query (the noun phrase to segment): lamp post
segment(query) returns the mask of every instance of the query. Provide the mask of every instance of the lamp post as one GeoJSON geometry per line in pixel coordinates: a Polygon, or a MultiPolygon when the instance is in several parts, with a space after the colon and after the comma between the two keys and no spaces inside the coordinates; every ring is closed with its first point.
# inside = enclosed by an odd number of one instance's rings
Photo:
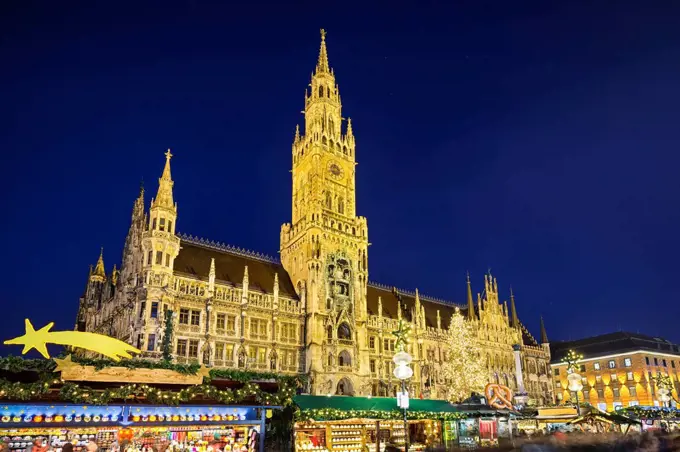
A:
{"type": "Polygon", "coordinates": [[[580,374],[574,371],[567,376],[568,382],[568,386],[570,390],[574,392],[576,400],[577,413],[580,417],[580,407],[578,397],[578,391],[581,391],[583,389],[582,378],[580,374]]]}
{"type": "Polygon", "coordinates": [[[396,366],[393,372],[394,376],[401,381],[401,394],[398,398],[399,407],[403,409],[404,429],[404,436],[405,452],[408,452],[409,446],[409,436],[407,412],[409,396],[406,387],[406,380],[413,376],[413,370],[409,365],[412,361],[412,357],[405,349],[409,327],[404,324],[400,319],[398,330],[392,333],[397,337],[396,345],[399,351],[394,355],[393,360],[396,366]]]}
{"type": "Polygon", "coordinates": [[[580,408],[578,398],[578,391],[583,389],[582,379],[581,375],[577,372],[579,362],[583,359],[584,356],[570,349],[566,356],[561,359],[567,366],[568,378],[568,388],[575,393],[577,413],[580,417],[580,408]]]}

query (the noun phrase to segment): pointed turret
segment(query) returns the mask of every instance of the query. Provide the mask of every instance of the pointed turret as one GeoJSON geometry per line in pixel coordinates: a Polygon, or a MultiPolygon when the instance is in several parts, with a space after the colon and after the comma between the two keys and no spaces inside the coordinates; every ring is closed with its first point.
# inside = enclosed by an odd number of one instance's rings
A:
{"type": "Polygon", "coordinates": [[[210,269],[209,267],[208,284],[208,290],[210,295],[214,294],[215,282],[216,273],[215,268],[215,259],[211,257],[210,269]]]}
{"type": "Polygon", "coordinates": [[[173,187],[174,183],[171,176],[171,172],[170,161],[173,156],[169,148],[165,153],[166,161],[162,175],[159,179],[159,186],[156,198],[152,202],[152,208],[160,207],[172,210],[173,212],[177,209],[173,199],[173,187]]]}
{"type": "Polygon", "coordinates": [[[548,344],[549,342],[547,334],[544,323],[543,317],[541,315],[540,320],[540,325],[541,343],[544,344],[548,344]]]}
{"type": "Polygon", "coordinates": [[[93,272],[92,273],[91,278],[96,277],[101,278],[102,281],[106,278],[104,262],[103,257],[103,248],[102,246],[99,257],[93,272]]]}
{"type": "Polygon", "coordinates": [[[299,125],[296,125],[294,140],[294,144],[295,144],[299,143],[300,139],[300,130],[299,125]]]}
{"type": "Polygon", "coordinates": [[[470,320],[476,319],[475,309],[474,306],[470,280],[469,273],[467,273],[467,318],[470,320]]]}
{"type": "Polygon", "coordinates": [[[316,74],[323,73],[329,73],[330,69],[329,64],[325,38],[326,36],[326,31],[322,28],[320,32],[321,34],[321,41],[320,48],[317,65],[316,66],[316,74]]]}
{"type": "Polygon", "coordinates": [[[114,264],[111,276],[111,282],[113,286],[116,286],[117,284],[120,273],[117,268],[116,264],[114,264]]]}
{"type": "Polygon", "coordinates": [[[519,322],[516,309],[514,294],[511,287],[510,287],[511,312],[511,326],[517,328],[519,328],[519,322]]]}

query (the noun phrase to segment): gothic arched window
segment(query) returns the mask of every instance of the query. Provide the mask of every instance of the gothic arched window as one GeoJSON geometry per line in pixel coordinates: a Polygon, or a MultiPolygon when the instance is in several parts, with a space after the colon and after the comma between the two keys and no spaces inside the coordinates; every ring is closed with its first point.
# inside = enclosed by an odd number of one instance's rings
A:
{"type": "Polygon", "coordinates": [[[349,340],[351,340],[351,330],[348,324],[343,322],[339,327],[338,330],[338,339],[349,340]]]}
{"type": "Polygon", "coordinates": [[[326,192],[325,199],[326,208],[328,209],[332,209],[332,197],[330,192],[326,192]]]}
{"type": "MultiPolygon", "coordinates": [[[[328,340],[332,340],[333,338],[333,329],[331,325],[328,325],[327,328],[327,338],[328,340]]],[[[329,300],[330,302],[330,299],[329,300]]]]}
{"type": "Polygon", "coordinates": [[[340,367],[347,366],[351,366],[351,357],[349,353],[345,350],[343,350],[338,356],[338,364],[340,367]]]}
{"type": "Polygon", "coordinates": [[[339,197],[338,200],[338,213],[343,214],[344,214],[344,199],[341,197],[339,197]]]}
{"type": "Polygon", "coordinates": [[[318,93],[319,97],[324,97],[324,90],[323,86],[319,86],[319,89],[318,93]]]}

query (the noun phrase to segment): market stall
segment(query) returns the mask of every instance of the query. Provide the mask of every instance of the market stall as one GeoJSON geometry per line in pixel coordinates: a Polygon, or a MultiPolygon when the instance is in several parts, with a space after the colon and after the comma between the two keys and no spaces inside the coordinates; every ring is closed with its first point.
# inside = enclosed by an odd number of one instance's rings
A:
{"type": "Polygon", "coordinates": [[[97,406],[93,405],[33,404],[7,403],[0,408],[0,439],[7,444],[10,450],[23,450],[36,439],[41,438],[58,451],[69,441],[76,450],[83,450],[89,441],[94,441],[102,451],[111,450],[113,446],[128,443],[134,450],[152,446],[157,450],[165,450],[171,445],[180,450],[194,449],[201,451],[210,447],[227,452],[248,452],[263,451],[263,436],[265,420],[270,407],[254,406],[135,406],[119,405],[97,406]]]}
{"type": "Polygon", "coordinates": [[[627,433],[631,426],[635,425],[640,426],[641,422],[629,418],[615,413],[608,413],[595,409],[575,419],[571,420],[568,424],[573,426],[579,430],[584,432],[595,433],[618,432],[627,433]]]}
{"type": "Polygon", "coordinates": [[[397,403],[395,398],[297,395],[294,400],[300,410],[295,426],[295,451],[306,450],[321,452],[345,452],[360,451],[383,452],[389,443],[403,450],[407,434],[409,442],[409,451],[417,451],[442,445],[447,447],[458,446],[496,445],[500,434],[499,425],[504,434],[510,434],[508,420],[511,413],[506,410],[496,410],[484,405],[457,406],[441,400],[411,400],[407,413],[407,424],[403,420],[403,411],[397,409],[397,403]]]}

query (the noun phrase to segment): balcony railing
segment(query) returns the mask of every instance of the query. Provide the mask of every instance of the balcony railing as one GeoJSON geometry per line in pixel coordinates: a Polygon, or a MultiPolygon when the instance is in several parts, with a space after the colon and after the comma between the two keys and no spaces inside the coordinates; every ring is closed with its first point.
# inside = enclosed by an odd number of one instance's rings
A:
{"type": "Polygon", "coordinates": [[[350,346],[354,344],[354,341],[350,339],[338,339],[338,343],[342,345],[350,345],[350,346]]]}

